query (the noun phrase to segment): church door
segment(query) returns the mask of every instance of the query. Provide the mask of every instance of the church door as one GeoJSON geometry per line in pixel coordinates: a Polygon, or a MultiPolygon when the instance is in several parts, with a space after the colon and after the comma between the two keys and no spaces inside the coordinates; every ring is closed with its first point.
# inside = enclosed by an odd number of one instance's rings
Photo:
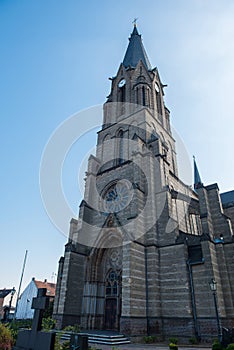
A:
{"type": "Polygon", "coordinates": [[[105,329],[113,330],[116,328],[117,304],[117,299],[115,298],[107,298],[106,301],[105,318],[105,329]]]}
{"type": "Polygon", "coordinates": [[[118,330],[119,326],[119,321],[121,310],[121,276],[120,272],[118,273],[117,271],[111,270],[108,274],[106,279],[105,308],[105,329],[108,330],[118,330]]]}

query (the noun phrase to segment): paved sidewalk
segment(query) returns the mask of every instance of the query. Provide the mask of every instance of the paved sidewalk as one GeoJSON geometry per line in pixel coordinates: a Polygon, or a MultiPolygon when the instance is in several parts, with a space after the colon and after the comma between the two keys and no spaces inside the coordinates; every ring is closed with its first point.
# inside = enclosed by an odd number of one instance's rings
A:
{"type": "MultiPolygon", "coordinates": [[[[167,345],[163,345],[155,343],[156,344],[146,344],[132,343],[130,344],[113,346],[98,344],[90,344],[91,347],[96,349],[109,350],[119,349],[124,350],[134,349],[135,350],[154,350],[152,349],[159,350],[169,350],[169,346],[167,345]]],[[[211,349],[211,346],[202,344],[199,346],[200,345],[195,346],[185,345],[178,345],[178,349],[181,350],[206,350],[211,349]]]]}

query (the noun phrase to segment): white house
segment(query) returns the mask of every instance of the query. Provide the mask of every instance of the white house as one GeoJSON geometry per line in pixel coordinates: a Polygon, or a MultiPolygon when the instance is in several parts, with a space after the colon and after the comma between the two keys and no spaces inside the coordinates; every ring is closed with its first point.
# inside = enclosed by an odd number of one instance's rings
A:
{"type": "Polygon", "coordinates": [[[34,310],[32,308],[31,310],[32,302],[33,298],[37,296],[38,289],[40,288],[44,288],[48,289],[46,295],[52,297],[50,298],[54,298],[55,294],[55,292],[56,284],[48,282],[46,281],[48,280],[40,281],[34,279],[36,278],[32,278],[31,282],[30,282],[21,295],[19,299],[15,317],[17,318],[15,319],[32,319],[34,314],[34,310]]]}

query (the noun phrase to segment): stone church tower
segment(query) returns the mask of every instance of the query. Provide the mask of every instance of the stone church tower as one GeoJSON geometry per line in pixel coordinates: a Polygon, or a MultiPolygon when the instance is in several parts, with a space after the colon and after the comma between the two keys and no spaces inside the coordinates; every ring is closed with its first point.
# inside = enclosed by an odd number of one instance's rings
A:
{"type": "Polygon", "coordinates": [[[164,102],[164,87],[157,68],[152,68],[135,24],[125,56],[115,77],[111,78],[112,84],[110,93],[104,106],[103,126],[98,133],[96,155],[90,156],[87,171],[84,198],[80,205],[79,218],[71,220],[69,238],[64,255],[60,260],[54,309],[54,315],[60,327],[71,324],[80,324],[83,329],[106,329],[119,331],[129,336],[157,335],[162,337],[169,336],[208,338],[217,333],[216,318],[213,295],[209,287],[210,280],[214,278],[217,283],[217,304],[222,326],[234,327],[234,191],[220,195],[217,184],[203,186],[195,163],[195,185],[193,189],[182,182],[178,176],[175,141],[170,128],[170,113],[164,102]]]}

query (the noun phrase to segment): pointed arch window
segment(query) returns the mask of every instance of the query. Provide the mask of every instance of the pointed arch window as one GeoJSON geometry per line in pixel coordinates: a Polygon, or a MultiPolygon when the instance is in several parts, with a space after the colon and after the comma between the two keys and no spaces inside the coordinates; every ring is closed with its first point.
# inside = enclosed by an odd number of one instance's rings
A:
{"type": "Polygon", "coordinates": [[[119,104],[119,114],[121,115],[125,113],[125,109],[126,95],[126,81],[125,79],[121,79],[118,84],[118,97],[117,97],[119,104]]]}
{"type": "Polygon", "coordinates": [[[146,93],[144,85],[142,88],[142,105],[145,106],[146,106],[146,93]]]}
{"type": "Polygon", "coordinates": [[[156,100],[157,110],[158,114],[162,115],[162,104],[160,92],[159,86],[156,82],[155,84],[156,100]]]}
{"type": "Polygon", "coordinates": [[[126,81],[125,79],[121,79],[119,83],[118,82],[119,94],[118,92],[119,98],[119,102],[125,102],[126,98],[126,81]]]}
{"type": "Polygon", "coordinates": [[[172,169],[173,173],[176,173],[176,170],[175,161],[173,148],[171,143],[169,141],[169,148],[171,157],[171,161],[172,169]]]}
{"type": "Polygon", "coordinates": [[[118,143],[117,150],[117,154],[118,164],[122,164],[124,160],[124,149],[123,140],[124,142],[123,137],[123,130],[119,130],[118,134],[117,135],[117,145],[118,143]]]}
{"type": "Polygon", "coordinates": [[[102,159],[104,159],[107,155],[108,149],[110,146],[108,142],[109,139],[110,141],[110,134],[106,134],[103,139],[102,144],[102,151],[101,156],[102,154],[102,159]]]}
{"type": "Polygon", "coordinates": [[[151,105],[150,92],[149,88],[148,90],[147,88],[147,94],[148,106],[150,109],[151,105]]]}
{"type": "Polygon", "coordinates": [[[137,87],[135,91],[136,91],[136,104],[139,104],[139,88],[137,87]]]}
{"type": "Polygon", "coordinates": [[[118,291],[120,284],[121,286],[121,274],[119,273],[116,272],[118,271],[111,270],[108,275],[106,281],[106,296],[110,297],[111,296],[117,296],[119,293],[119,289],[118,291]]]}
{"type": "Polygon", "coordinates": [[[120,102],[123,102],[121,103],[125,102],[126,98],[125,94],[126,96],[126,88],[124,84],[120,89],[120,102]]]}

